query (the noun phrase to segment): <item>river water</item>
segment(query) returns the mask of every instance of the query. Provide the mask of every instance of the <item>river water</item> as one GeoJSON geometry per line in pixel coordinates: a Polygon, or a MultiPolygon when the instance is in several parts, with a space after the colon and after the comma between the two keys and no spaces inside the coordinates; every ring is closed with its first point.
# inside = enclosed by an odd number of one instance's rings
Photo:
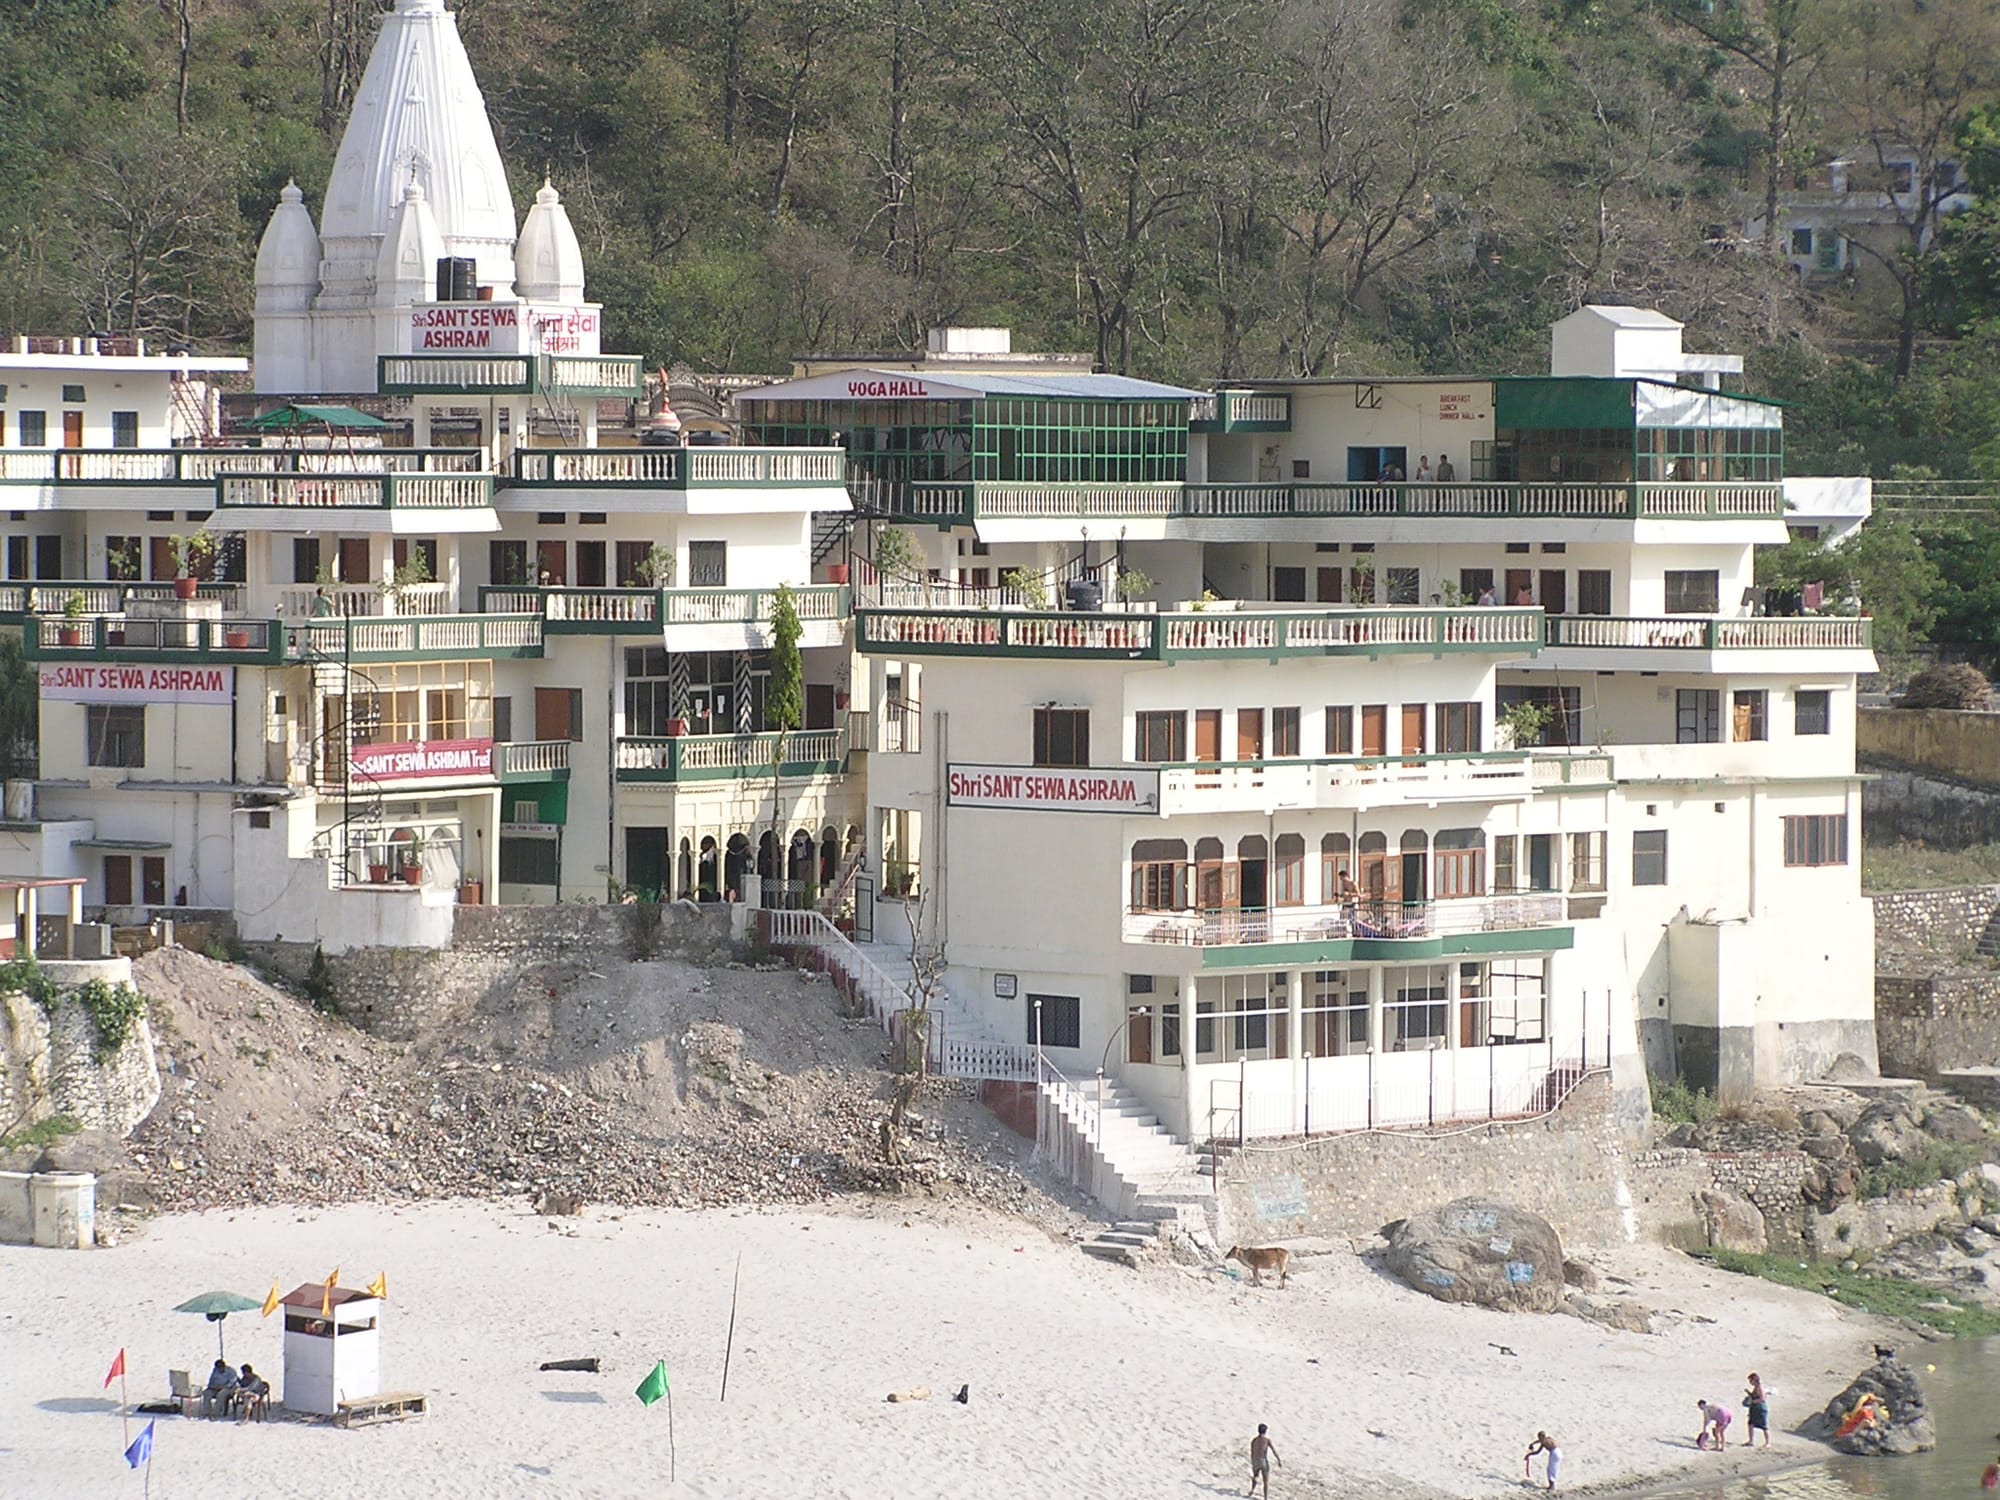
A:
{"type": "MultiPolygon", "coordinates": [[[[1749,1479],[1673,1492],[1690,1500],[1911,1500],[1988,1496],[1978,1485],[1984,1467],[2000,1454],[2000,1338],[1959,1340],[1930,1344],[1914,1343],[1901,1353],[1919,1369],[1926,1396],[1937,1419],[1939,1446],[1934,1452],[1897,1458],[1862,1459],[1839,1457],[1808,1469],[1761,1479],[1749,1479]],[[1922,1371],[1924,1364],[1936,1364],[1935,1374],[1922,1371]]],[[[1805,1413],[1787,1410],[1781,1396],[1773,1425],[1795,1424],[1805,1413]]],[[[1744,1421],[1739,1410],[1732,1436],[1739,1436],[1744,1421]]]]}

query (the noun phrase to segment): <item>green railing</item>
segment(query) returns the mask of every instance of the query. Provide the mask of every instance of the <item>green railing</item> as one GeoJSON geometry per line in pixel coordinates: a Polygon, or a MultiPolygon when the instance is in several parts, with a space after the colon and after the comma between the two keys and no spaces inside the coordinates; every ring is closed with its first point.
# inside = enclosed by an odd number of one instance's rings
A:
{"type": "Polygon", "coordinates": [[[1872,649],[1872,622],[1868,617],[1810,616],[1709,617],[1695,616],[1629,617],[1562,615],[1547,617],[1545,642],[1548,647],[1615,649],[1719,650],[1744,649],[1872,649]]]}
{"type": "Polygon", "coordinates": [[[618,780],[630,782],[676,782],[710,780],[740,780],[771,776],[780,738],[784,741],[779,772],[785,778],[836,774],[844,770],[847,747],[845,732],[829,729],[756,734],[649,737],[621,737],[616,744],[615,774],[618,780]]]}
{"type": "Polygon", "coordinates": [[[452,353],[378,356],[378,391],[383,394],[457,394],[478,395],[535,394],[636,397],[642,393],[642,363],[639,356],[497,354],[452,353]]]}
{"type": "Polygon", "coordinates": [[[1458,609],[1326,609],[1298,612],[1214,610],[1169,614],[1121,613],[986,612],[907,609],[857,610],[857,650],[886,654],[971,655],[1165,660],[1425,652],[1496,651],[1511,655],[1533,655],[1543,643],[1542,613],[1535,609],[1489,607],[1458,609]]]}
{"type": "Polygon", "coordinates": [[[391,618],[357,617],[296,622],[285,627],[285,649],[294,659],[318,659],[333,662],[525,658],[541,657],[544,653],[543,621],[540,616],[520,613],[391,618]]]}
{"type": "Polygon", "coordinates": [[[135,619],[112,616],[88,616],[75,620],[34,616],[24,625],[25,655],[30,660],[49,662],[75,661],[114,664],[207,665],[274,665],[282,662],[284,647],[282,627],[273,620],[213,620],[135,619]]]}

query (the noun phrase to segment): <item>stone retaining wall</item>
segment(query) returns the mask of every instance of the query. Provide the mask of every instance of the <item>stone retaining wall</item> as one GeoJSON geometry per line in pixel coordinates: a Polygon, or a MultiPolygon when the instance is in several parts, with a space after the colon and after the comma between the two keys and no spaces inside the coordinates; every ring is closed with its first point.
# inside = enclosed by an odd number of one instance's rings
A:
{"type": "Polygon", "coordinates": [[[1980,885],[1927,890],[1877,893],[1872,898],[1878,947],[1916,946],[1947,954],[1955,947],[1975,942],[1996,910],[2000,910],[2000,885],[1980,885]]]}
{"type": "Polygon", "coordinates": [[[1938,1081],[1941,1075],[1956,1069],[1992,1066],[2000,1062],[2000,972],[1987,971],[1913,976],[1878,974],[1875,983],[1878,1047],[1882,1070],[1888,1075],[1938,1081]]]}
{"type": "Polygon", "coordinates": [[[1937,848],[1954,849],[2000,841],[2000,792],[1938,773],[1923,772],[1865,756],[1857,764],[1872,775],[1862,786],[1862,815],[1868,838],[1876,842],[1919,841],[1937,848]]]}

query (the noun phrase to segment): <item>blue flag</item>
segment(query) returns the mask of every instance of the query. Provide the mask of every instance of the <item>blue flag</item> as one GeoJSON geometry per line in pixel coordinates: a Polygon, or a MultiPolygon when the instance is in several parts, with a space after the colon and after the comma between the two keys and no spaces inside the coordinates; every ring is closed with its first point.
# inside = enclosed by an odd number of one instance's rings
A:
{"type": "Polygon", "coordinates": [[[150,1421],[126,1451],[124,1455],[130,1467],[136,1469],[149,1462],[153,1445],[155,1423],[150,1421]]]}

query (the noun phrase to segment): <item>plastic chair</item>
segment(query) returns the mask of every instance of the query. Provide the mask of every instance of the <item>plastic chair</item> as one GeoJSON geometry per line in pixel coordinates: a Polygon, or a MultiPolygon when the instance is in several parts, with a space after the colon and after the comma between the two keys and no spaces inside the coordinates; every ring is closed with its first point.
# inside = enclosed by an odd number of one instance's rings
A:
{"type": "Polygon", "coordinates": [[[179,1407],[183,1417],[192,1416],[193,1404],[203,1393],[193,1387],[189,1370],[170,1370],[170,1397],[179,1407]]]}

